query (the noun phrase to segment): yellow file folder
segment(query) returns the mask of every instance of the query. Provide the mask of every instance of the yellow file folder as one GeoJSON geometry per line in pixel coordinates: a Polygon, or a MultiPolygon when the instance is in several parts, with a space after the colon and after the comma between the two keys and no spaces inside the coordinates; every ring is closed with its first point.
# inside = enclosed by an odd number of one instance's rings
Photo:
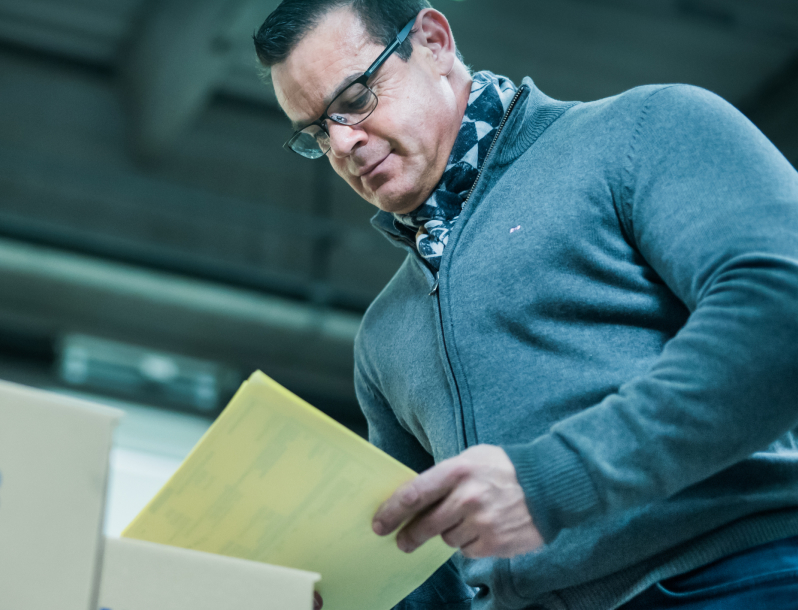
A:
{"type": "Polygon", "coordinates": [[[416,476],[414,472],[319,411],[258,371],[247,380],[170,480],[124,531],[121,536],[290,567],[319,573],[323,577],[317,588],[324,600],[324,610],[388,610],[428,578],[455,552],[437,536],[409,555],[397,549],[395,536],[379,537],[371,531],[371,517],[398,486],[416,476]]]}

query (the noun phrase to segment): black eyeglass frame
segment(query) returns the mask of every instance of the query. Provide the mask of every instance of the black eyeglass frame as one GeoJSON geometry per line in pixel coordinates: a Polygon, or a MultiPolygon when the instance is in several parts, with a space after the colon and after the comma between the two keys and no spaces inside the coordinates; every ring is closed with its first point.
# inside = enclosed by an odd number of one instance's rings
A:
{"type": "MultiPolygon", "coordinates": [[[[291,137],[284,143],[283,147],[305,158],[316,159],[302,155],[291,146],[300,136],[305,129],[317,124],[329,137],[329,132],[325,123],[327,119],[342,125],[351,126],[360,124],[372,115],[378,104],[378,97],[367,84],[370,78],[407,38],[418,16],[414,16],[412,20],[404,26],[395,39],[366,70],[363,74],[344,88],[327,106],[321,117],[293,133],[291,137]],[[334,118],[328,114],[330,107],[349,89],[356,85],[361,85],[370,91],[375,99],[374,107],[359,121],[352,123],[343,122],[334,118]]],[[[331,149],[327,147],[318,158],[324,156],[331,149]]]]}

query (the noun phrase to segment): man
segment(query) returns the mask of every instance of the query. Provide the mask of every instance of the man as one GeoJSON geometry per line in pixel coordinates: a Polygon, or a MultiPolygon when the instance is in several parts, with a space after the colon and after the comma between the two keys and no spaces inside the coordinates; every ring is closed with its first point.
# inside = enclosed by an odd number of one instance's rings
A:
{"type": "Polygon", "coordinates": [[[285,0],[254,37],[259,58],[270,69],[277,99],[297,130],[285,146],[309,158],[325,157],[354,190],[379,210],[372,223],[409,256],[366,313],[356,344],[356,388],[373,443],[423,474],[391,496],[374,517],[373,530],[383,536],[401,527],[397,544],[408,553],[437,534],[461,552],[404,602],[405,607],[544,608],[551,609],[796,608],[798,593],[798,456],[792,430],[798,422],[798,174],[759,132],[729,105],[701,89],[683,86],[642,87],[596,103],[564,103],[546,97],[528,78],[518,85],[488,72],[471,75],[458,56],[449,23],[423,0],[285,0]]]}

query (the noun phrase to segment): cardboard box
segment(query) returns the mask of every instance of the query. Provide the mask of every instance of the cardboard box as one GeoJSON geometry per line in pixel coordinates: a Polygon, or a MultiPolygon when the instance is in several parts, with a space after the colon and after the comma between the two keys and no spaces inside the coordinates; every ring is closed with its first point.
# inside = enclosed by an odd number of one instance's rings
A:
{"type": "Polygon", "coordinates": [[[318,574],[225,556],[125,538],[107,538],[103,558],[103,565],[98,607],[103,610],[243,610],[312,610],[314,585],[320,578],[318,574]]]}
{"type": "Polygon", "coordinates": [[[0,606],[5,610],[90,610],[96,607],[96,596],[103,539],[102,530],[108,469],[108,457],[115,425],[121,415],[120,411],[52,393],[0,381],[0,606]]]}

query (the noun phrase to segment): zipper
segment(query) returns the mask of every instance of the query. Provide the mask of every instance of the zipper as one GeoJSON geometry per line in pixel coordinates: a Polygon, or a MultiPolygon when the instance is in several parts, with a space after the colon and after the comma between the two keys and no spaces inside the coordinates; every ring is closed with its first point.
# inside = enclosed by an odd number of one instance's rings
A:
{"type": "Polygon", "coordinates": [[[461,414],[461,431],[463,442],[463,449],[468,448],[468,438],[464,416],[463,402],[459,386],[452,364],[445,336],[440,294],[437,290],[438,284],[437,275],[434,290],[436,294],[441,332],[441,337],[443,345],[444,353],[455,388],[457,396],[457,400],[461,414]]]}
{"type": "MultiPolygon", "coordinates": [[[[428,296],[435,296],[437,300],[441,336],[444,352],[449,369],[455,388],[461,416],[461,430],[464,448],[469,448],[469,441],[466,427],[464,407],[459,385],[452,364],[446,340],[439,286],[439,273],[436,272],[432,288],[428,296]]],[[[522,92],[521,88],[518,89],[498,127],[479,172],[464,202],[463,207],[467,204],[484,170],[487,165],[497,141],[510,115],[522,92]]]]}
{"type": "Polygon", "coordinates": [[[509,117],[522,92],[522,87],[519,87],[507,110],[502,119],[485,158],[476,178],[463,204],[463,208],[467,204],[485,168],[501,132],[504,128],[505,124],[509,117]]]}
{"type": "MultiPolygon", "coordinates": [[[[482,165],[474,182],[471,187],[463,204],[463,208],[467,204],[481,176],[499,137],[514,107],[522,93],[520,86],[510,103],[506,112],[502,118],[495,135],[492,141],[482,165]]],[[[439,289],[439,273],[436,272],[433,285],[428,295],[433,296],[437,294],[439,289]]]]}

